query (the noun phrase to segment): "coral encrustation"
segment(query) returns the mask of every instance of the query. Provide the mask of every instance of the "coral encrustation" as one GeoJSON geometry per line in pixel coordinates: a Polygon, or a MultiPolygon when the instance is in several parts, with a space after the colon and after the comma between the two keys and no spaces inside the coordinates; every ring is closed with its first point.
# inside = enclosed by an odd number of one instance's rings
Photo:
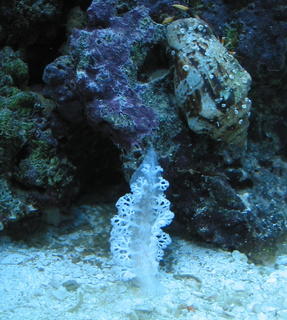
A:
{"type": "Polygon", "coordinates": [[[45,68],[44,80],[59,105],[59,110],[73,121],[77,119],[71,119],[71,114],[76,114],[75,118],[84,114],[93,128],[105,131],[110,135],[115,143],[126,144],[130,145],[138,142],[156,128],[158,123],[156,115],[152,108],[144,104],[139,96],[140,85],[135,80],[137,67],[133,60],[137,50],[143,51],[157,41],[160,36],[158,30],[159,26],[150,19],[148,9],[142,5],[122,14],[117,14],[114,0],[108,1],[93,1],[88,10],[88,28],[73,31],[69,43],[70,55],[59,58],[45,68]]]}

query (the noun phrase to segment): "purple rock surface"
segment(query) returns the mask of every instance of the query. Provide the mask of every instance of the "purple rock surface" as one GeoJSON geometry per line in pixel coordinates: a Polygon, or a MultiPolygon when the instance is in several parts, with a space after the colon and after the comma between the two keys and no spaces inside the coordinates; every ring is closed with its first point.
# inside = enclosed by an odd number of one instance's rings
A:
{"type": "Polygon", "coordinates": [[[153,109],[143,103],[138,93],[141,89],[139,84],[134,79],[137,71],[133,58],[137,50],[141,51],[146,46],[151,46],[158,41],[160,32],[158,32],[159,25],[153,22],[149,16],[149,9],[143,6],[138,6],[118,16],[114,0],[108,1],[94,1],[88,9],[88,25],[86,29],[73,31],[69,41],[70,55],[60,57],[46,67],[44,74],[44,79],[52,95],[59,105],[59,110],[68,121],[76,122],[86,117],[92,127],[108,134],[117,145],[128,146],[137,143],[144,137],[150,134],[158,125],[157,116],[153,109]]]}

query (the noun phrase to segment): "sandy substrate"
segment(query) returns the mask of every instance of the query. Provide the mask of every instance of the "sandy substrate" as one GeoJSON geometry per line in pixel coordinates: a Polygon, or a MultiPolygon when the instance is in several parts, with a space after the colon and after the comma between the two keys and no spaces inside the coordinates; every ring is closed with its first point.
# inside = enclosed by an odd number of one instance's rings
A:
{"type": "Polygon", "coordinates": [[[205,320],[228,319],[253,320],[287,319],[287,255],[283,254],[279,255],[274,263],[263,266],[258,266],[248,262],[246,256],[237,251],[228,252],[195,244],[176,238],[169,248],[160,271],[160,282],[165,292],[160,296],[148,295],[132,283],[117,281],[110,262],[109,243],[109,220],[114,211],[108,206],[92,207],[83,206],[75,211],[75,221],[65,223],[58,227],[49,227],[44,232],[25,241],[13,241],[4,234],[0,235],[0,320],[109,320],[159,320],[164,319],[205,320]]]}

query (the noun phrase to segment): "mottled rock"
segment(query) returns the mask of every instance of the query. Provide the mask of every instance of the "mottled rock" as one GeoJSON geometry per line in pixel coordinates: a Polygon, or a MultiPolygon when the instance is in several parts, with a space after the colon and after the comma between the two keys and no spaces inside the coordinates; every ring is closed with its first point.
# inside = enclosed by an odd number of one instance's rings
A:
{"type": "Polygon", "coordinates": [[[242,0],[238,1],[228,0],[204,0],[205,8],[198,15],[212,26],[217,36],[222,37],[229,43],[235,35],[236,40],[232,49],[235,53],[242,66],[252,75],[253,82],[258,81],[266,87],[266,85],[273,85],[276,80],[282,79],[286,71],[286,57],[287,47],[286,43],[287,25],[287,19],[286,0],[242,0]],[[233,35],[228,31],[233,30],[233,35]]]}
{"type": "MultiPolygon", "coordinates": [[[[216,143],[221,140],[230,144],[244,143],[246,138],[250,100],[245,101],[250,83],[250,77],[227,51],[212,33],[206,23],[196,19],[178,20],[168,27],[186,21],[195,21],[202,26],[202,30],[192,30],[179,35],[175,42],[186,36],[194,38],[194,47],[200,48],[199,53],[194,49],[191,57],[182,55],[192,49],[190,43],[178,48],[173,48],[176,65],[176,104],[174,99],[171,70],[173,62],[168,67],[164,37],[160,34],[167,27],[154,22],[162,22],[164,17],[171,15],[177,18],[187,17],[188,13],[177,13],[169,1],[106,1],[94,0],[88,11],[88,24],[83,29],[72,31],[66,56],[60,57],[45,68],[44,78],[49,92],[58,105],[57,113],[73,131],[79,125],[85,128],[90,136],[80,133],[80,139],[74,139],[69,132],[63,137],[63,121],[58,121],[57,132],[60,141],[69,140],[72,158],[77,153],[77,167],[85,167],[78,176],[89,176],[88,182],[99,175],[93,175],[93,170],[101,171],[99,164],[104,161],[106,170],[98,184],[110,178],[114,184],[114,162],[109,163],[110,153],[105,152],[109,147],[106,142],[116,144],[120,151],[124,151],[122,167],[127,178],[145,151],[146,143],[152,137],[166,175],[171,182],[169,198],[177,215],[177,226],[181,225],[180,235],[187,234],[189,240],[196,236],[205,241],[227,248],[243,248],[247,244],[258,244],[274,242],[287,228],[285,222],[285,189],[281,187],[286,184],[285,174],[280,178],[268,174],[274,167],[264,170],[256,164],[255,158],[263,158],[266,150],[256,152],[248,147],[245,156],[250,167],[240,159],[242,153],[236,153],[236,160],[227,157],[225,145],[216,143]],[[277,186],[271,190],[284,190],[283,194],[267,193],[272,176],[277,186]],[[179,110],[186,115],[190,130],[186,125],[179,114],[179,110]],[[192,97],[195,97],[195,108],[187,109],[185,104],[192,107],[192,97]],[[261,171],[261,179],[257,179],[257,170],[261,171]],[[190,83],[198,86],[196,93],[190,83]],[[160,67],[165,71],[158,74],[160,67]],[[163,53],[163,61],[158,58],[163,53]],[[184,80],[189,72],[190,78],[184,80]],[[221,99],[228,100],[225,105],[221,99]]],[[[223,31],[228,27],[228,23],[235,17],[233,7],[244,11],[244,4],[239,6],[227,1],[204,1],[206,8],[201,16],[212,26],[218,36],[226,36],[223,31]],[[213,13],[216,20],[207,19],[213,13]]],[[[235,30],[233,34],[235,41],[227,37],[228,49],[237,51],[241,47],[242,35],[236,19],[231,23],[235,30]]],[[[250,41],[246,56],[237,56],[240,61],[246,61],[254,50],[250,41]]],[[[265,42],[262,41],[255,51],[265,54],[265,42]]],[[[255,34],[262,31],[255,29],[258,24],[254,23],[251,31],[255,34]]],[[[271,133],[258,126],[269,138],[271,133]]],[[[282,128],[282,139],[286,140],[284,133],[282,128]]],[[[252,140],[247,144],[252,147],[252,140]]]]}
{"type": "Polygon", "coordinates": [[[0,231],[3,230],[6,224],[13,222],[28,215],[32,215],[37,213],[37,209],[35,209],[32,205],[28,203],[22,198],[13,193],[11,187],[5,179],[0,178],[0,231]]]}
{"type": "Polygon", "coordinates": [[[56,21],[59,19],[63,5],[63,1],[42,1],[20,0],[18,1],[1,1],[0,12],[1,27],[0,30],[0,40],[1,46],[4,42],[6,45],[26,47],[35,42],[39,37],[43,42],[43,38],[49,38],[56,30],[56,21]]]}
{"type": "Polygon", "coordinates": [[[115,1],[111,0],[104,2],[94,0],[88,10],[88,23],[87,28],[80,30],[74,30],[70,38],[69,45],[70,56],[65,58],[59,58],[46,67],[43,77],[59,106],[60,111],[69,122],[78,122],[80,114],[85,115],[90,125],[96,130],[100,130],[110,136],[115,143],[128,145],[137,143],[146,136],[151,134],[158,124],[156,113],[151,108],[144,104],[139,94],[141,89],[135,82],[137,67],[135,60],[140,56],[144,57],[150,47],[158,42],[161,36],[160,27],[151,20],[148,9],[143,6],[138,6],[121,15],[117,15],[115,1]]]}
{"type": "Polygon", "coordinates": [[[11,47],[5,47],[0,52],[0,180],[0,229],[11,223],[19,220],[28,216],[33,216],[47,204],[61,206],[72,198],[67,194],[75,194],[73,187],[73,182],[74,167],[67,158],[58,154],[57,142],[48,126],[49,118],[55,105],[52,101],[45,98],[40,94],[26,89],[29,81],[28,66],[22,59],[20,52],[15,52],[11,47]]]}

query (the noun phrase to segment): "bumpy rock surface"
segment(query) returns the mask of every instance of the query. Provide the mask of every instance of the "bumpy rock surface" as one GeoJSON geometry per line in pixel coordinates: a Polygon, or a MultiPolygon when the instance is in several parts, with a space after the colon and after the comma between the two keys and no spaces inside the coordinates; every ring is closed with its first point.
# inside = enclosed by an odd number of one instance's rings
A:
{"type": "Polygon", "coordinates": [[[245,69],[251,74],[252,78],[270,84],[276,79],[282,79],[283,75],[286,70],[286,57],[287,47],[286,43],[287,27],[286,0],[268,0],[264,1],[258,0],[244,0],[240,1],[220,0],[204,0],[205,7],[201,10],[199,15],[213,27],[217,35],[224,38],[229,42],[233,42],[231,50],[235,51],[238,58],[245,69]]]}
{"type": "MultiPolygon", "coordinates": [[[[286,194],[287,177],[286,162],[286,40],[285,0],[243,0],[239,1],[221,0],[183,1],[189,10],[181,10],[172,6],[172,0],[146,0],[140,1],[118,0],[94,0],[85,14],[89,1],[62,2],[21,0],[9,3],[4,1],[0,11],[1,22],[0,41],[21,49],[22,55],[17,56],[10,50],[5,49],[1,54],[0,98],[1,102],[0,132],[1,204],[0,221],[7,221],[34,212],[34,208],[57,206],[60,210],[68,208],[74,194],[92,192],[97,199],[104,195],[104,200],[113,202],[126,192],[123,176],[129,177],[144,154],[148,142],[152,141],[158,153],[166,177],[171,183],[168,196],[178,220],[171,226],[189,239],[196,237],[223,247],[238,248],[274,242],[287,231],[286,194]],[[233,73],[217,70],[223,64],[214,57],[203,66],[212,66],[215,76],[210,80],[208,71],[191,66],[195,74],[203,80],[200,96],[208,95],[215,104],[196,104],[205,113],[199,117],[208,134],[190,129],[177,106],[195,95],[188,92],[175,98],[174,91],[173,63],[167,54],[164,19],[189,19],[197,15],[206,22],[228,50],[233,51],[243,67],[251,74],[253,81],[251,114],[247,147],[244,154],[235,148],[231,157],[228,148],[236,141],[245,140],[247,120],[242,128],[236,127],[244,113],[243,102],[235,109],[233,103],[224,107],[215,99],[230,86],[235,92],[229,96],[237,103],[245,96],[233,84],[245,85],[236,77],[215,83],[216,79],[233,73]],[[30,84],[39,86],[42,69],[49,62],[44,74],[47,94],[54,99],[55,104],[29,89],[30,84]],[[72,11],[68,20],[63,23],[70,8],[78,3],[81,7],[72,11]],[[64,38],[71,35],[67,44],[64,38]],[[59,13],[63,20],[59,24],[59,13]],[[75,26],[81,30],[72,30],[75,26]],[[51,63],[60,54],[64,54],[51,63]]],[[[199,31],[196,35],[196,43],[206,53],[213,35],[206,27],[208,37],[201,39],[199,31]]],[[[213,48],[226,55],[228,68],[235,62],[216,40],[213,48]]],[[[246,80],[249,76],[237,65],[236,68],[246,80]]],[[[176,74],[177,87],[179,78],[185,73],[176,74]]],[[[196,59],[206,58],[197,54],[196,59]]]]}
{"type": "Polygon", "coordinates": [[[60,205],[70,199],[73,176],[74,168],[67,158],[59,156],[57,152],[57,142],[53,137],[51,131],[48,127],[48,119],[54,107],[53,102],[32,91],[24,90],[28,82],[28,66],[21,58],[20,54],[5,46],[0,52],[0,152],[0,228],[25,216],[37,212],[39,208],[43,208],[48,205],[60,205]]]}
{"type": "Polygon", "coordinates": [[[21,47],[26,47],[35,42],[39,36],[40,37],[47,39],[52,36],[56,30],[56,21],[58,22],[61,14],[61,10],[63,7],[63,1],[52,1],[48,0],[44,1],[35,0],[3,1],[0,1],[0,16],[1,20],[0,35],[0,43],[13,46],[21,44],[21,47]]]}
{"type": "Polygon", "coordinates": [[[129,145],[138,142],[145,136],[151,133],[157,126],[157,118],[155,112],[142,101],[138,93],[141,89],[132,81],[136,74],[136,64],[137,50],[141,56],[147,48],[158,42],[161,36],[159,26],[152,22],[149,16],[147,8],[143,7],[137,7],[117,17],[115,1],[109,0],[104,3],[100,1],[94,1],[88,10],[88,25],[87,29],[73,31],[70,41],[71,55],[60,58],[46,67],[44,74],[44,80],[48,85],[50,91],[59,104],[61,113],[70,121],[77,122],[84,111],[91,125],[104,131],[111,135],[114,142],[129,145]]]}
{"type": "MultiPolygon", "coordinates": [[[[136,166],[136,162],[145,152],[145,142],[152,139],[159,154],[167,177],[171,182],[169,198],[173,204],[181,232],[227,248],[240,248],[255,241],[266,243],[277,238],[286,230],[284,215],[277,214],[283,207],[283,194],[276,194],[276,208],[268,206],[267,196],[256,193],[267,184],[265,177],[258,179],[253,175],[257,167],[256,161],[252,161],[250,169],[246,170],[239,151],[230,158],[228,152],[217,139],[229,144],[245,143],[248,124],[249,100],[245,100],[250,84],[250,76],[222,46],[204,22],[199,23],[207,33],[195,29],[186,33],[194,38],[194,47],[201,47],[202,52],[195,53],[189,44],[174,48],[177,68],[175,80],[172,75],[173,62],[168,66],[168,58],[163,54],[166,50],[164,39],[164,26],[155,23],[150,16],[159,23],[168,13],[177,17],[187,17],[191,13],[177,11],[165,0],[160,7],[153,1],[137,3],[94,0],[88,11],[88,24],[86,28],[74,31],[70,37],[68,55],[60,57],[45,68],[44,78],[48,91],[57,103],[60,116],[73,127],[79,125],[90,126],[94,132],[102,134],[124,151],[123,162],[124,174],[128,177],[136,166]],[[186,112],[187,118],[194,128],[192,133],[178,114],[178,104],[186,112]],[[194,97],[198,98],[196,108],[186,110],[184,105],[194,97]],[[189,86],[194,78],[198,79],[198,97],[189,86]],[[199,66],[192,65],[191,56],[185,57],[186,51],[191,51],[199,66]],[[191,82],[184,81],[188,72],[181,68],[187,64],[191,82]],[[176,81],[176,100],[172,85],[176,81]],[[226,106],[221,99],[227,99],[226,106]],[[208,60],[203,53],[210,55],[208,60]]],[[[231,14],[231,6],[217,0],[211,8],[204,2],[210,15],[221,4],[217,17],[231,14]]],[[[262,155],[262,151],[250,147],[247,151],[251,160],[262,155]]],[[[276,179],[275,173],[270,173],[278,188],[285,179],[276,179]]],[[[181,24],[182,19],[171,24],[168,29],[181,24]]],[[[235,36],[226,40],[234,45],[235,36]]],[[[86,146],[89,140],[82,136],[86,146]]],[[[183,21],[197,21],[191,18],[183,21]]],[[[216,23],[212,27],[218,31],[216,23]]],[[[61,133],[61,124],[57,129],[61,133]]]]}

